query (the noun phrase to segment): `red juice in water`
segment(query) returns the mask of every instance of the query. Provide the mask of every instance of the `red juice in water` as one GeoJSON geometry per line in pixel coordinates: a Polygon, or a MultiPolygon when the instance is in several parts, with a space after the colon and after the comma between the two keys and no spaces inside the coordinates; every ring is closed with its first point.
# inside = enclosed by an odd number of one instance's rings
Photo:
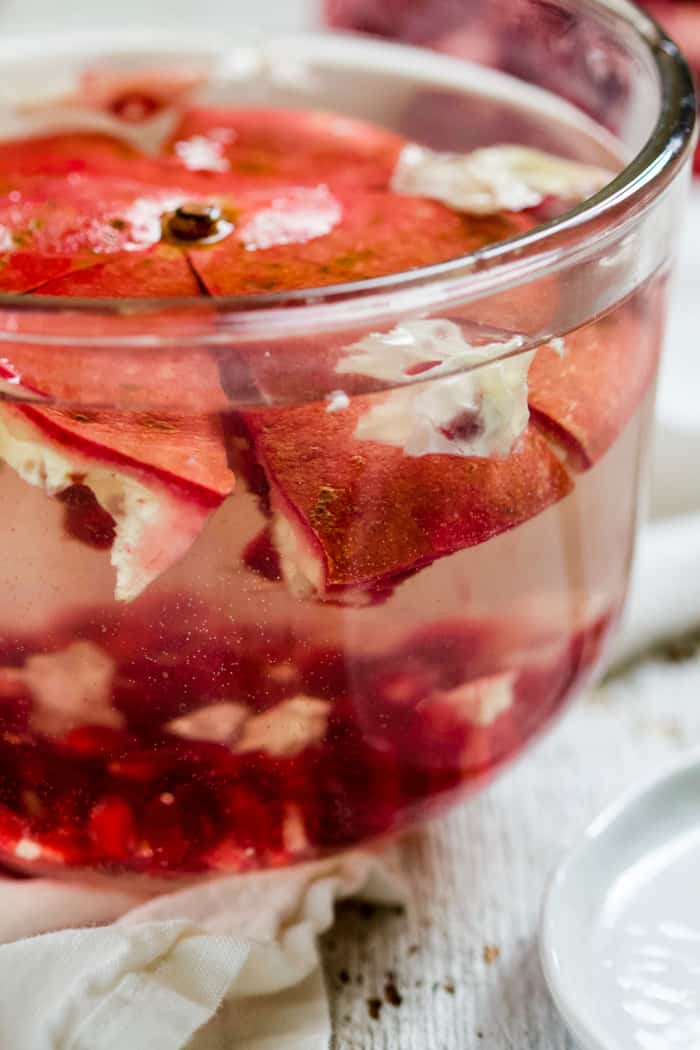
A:
{"type": "MultiPolygon", "coordinates": [[[[490,297],[440,309],[422,297],[419,268],[438,266],[531,232],[603,187],[621,166],[608,138],[550,119],[503,100],[455,96],[455,142],[438,121],[423,135],[444,89],[424,87],[382,124],[312,105],[282,109],[277,85],[257,106],[198,95],[203,78],[154,68],[135,77],[95,68],[44,127],[0,141],[1,288],[12,300],[14,331],[27,324],[23,302],[38,310],[31,338],[7,337],[0,362],[0,484],[3,508],[0,628],[0,860],[17,870],[173,876],[284,865],[398,831],[459,792],[478,787],[532,738],[591,675],[622,605],[632,547],[640,466],[650,414],[663,316],[665,267],[602,308],[573,315],[566,279],[553,271],[531,286],[509,285],[490,297]],[[369,295],[412,270],[417,278],[401,319],[364,321],[362,297],[336,328],[293,323],[308,307],[308,290],[328,288],[341,305],[359,281],[369,295]],[[487,128],[496,104],[510,143],[464,141],[465,128],[487,128]],[[271,303],[268,326],[248,331],[234,303],[271,303]],[[97,324],[83,300],[108,299],[114,312],[97,324]],[[271,309],[282,302],[292,321],[280,336],[271,309]],[[229,296],[230,320],[211,306],[229,296]],[[119,327],[120,353],[110,353],[113,325],[119,327]]],[[[630,264],[613,253],[606,258],[612,281],[630,264]]]]}

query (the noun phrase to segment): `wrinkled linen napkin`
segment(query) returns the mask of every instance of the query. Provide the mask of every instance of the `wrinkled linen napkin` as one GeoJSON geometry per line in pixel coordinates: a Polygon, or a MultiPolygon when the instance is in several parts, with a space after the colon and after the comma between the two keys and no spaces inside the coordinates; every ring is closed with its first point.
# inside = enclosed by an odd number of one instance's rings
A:
{"type": "Polygon", "coordinates": [[[0,886],[0,991],[0,1047],[15,1050],[282,1050],[328,1050],[330,1025],[325,987],[319,965],[318,936],[332,925],[335,901],[352,896],[379,904],[399,903],[406,898],[396,849],[362,851],[277,872],[221,878],[150,898],[142,891],[99,888],[45,880],[4,880],[0,886]]]}
{"type": "MultiPolygon", "coordinates": [[[[217,879],[183,890],[149,897],[144,891],[84,886],[44,880],[0,880],[0,1048],[19,1050],[327,1050],[330,1036],[329,1012],[317,945],[318,936],[332,924],[335,901],[353,896],[379,903],[396,903],[407,898],[395,848],[382,851],[362,851],[284,871],[217,879]]],[[[658,640],[700,625],[700,413],[696,408],[700,379],[700,349],[695,338],[697,305],[693,279],[700,269],[700,188],[693,195],[658,406],[650,497],[651,517],[642,530],[627,613],[609,664],[619,663],[658,640]]]]}

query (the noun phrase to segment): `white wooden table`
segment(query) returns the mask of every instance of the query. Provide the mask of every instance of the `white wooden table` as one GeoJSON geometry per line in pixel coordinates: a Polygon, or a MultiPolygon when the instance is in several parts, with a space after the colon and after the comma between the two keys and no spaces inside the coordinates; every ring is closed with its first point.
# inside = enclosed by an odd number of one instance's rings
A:
{"type": "Polygon", "coordinates": [[[335,1035],[333,1050],[574,1050],[549,998],[538,960],[537,937],[538,912],[549,871],[594,815],[626,788],[700,741],[700,633],[682,661],[656,655],[615,678],[582,700],[541,743],[488,790],[407,841],[402,852],[415,899],[403,915],[343,907],[334,931],[325,939],[324,958],[331,995],[335,1035]]]}

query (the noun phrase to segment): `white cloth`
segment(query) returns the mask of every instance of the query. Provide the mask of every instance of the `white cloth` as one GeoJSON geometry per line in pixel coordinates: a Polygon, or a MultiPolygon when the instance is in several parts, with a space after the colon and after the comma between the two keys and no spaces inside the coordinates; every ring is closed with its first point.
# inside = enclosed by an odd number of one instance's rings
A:
{"type": "Polygon", "coordinates": [[[328,1050],[330,1027],[323,977],[319,969],[318,936],[332,924],[335,901],[351,896],[379,903],[397,903],[406,897],[395,850],[381,852],[356,852],[284,871],[222,878],[148,899],[142,891],[100,889],[43,880],[5,880],[0,891],[0,974],[0,1047],[15,1050],[286,1050],[328,1050]]]}

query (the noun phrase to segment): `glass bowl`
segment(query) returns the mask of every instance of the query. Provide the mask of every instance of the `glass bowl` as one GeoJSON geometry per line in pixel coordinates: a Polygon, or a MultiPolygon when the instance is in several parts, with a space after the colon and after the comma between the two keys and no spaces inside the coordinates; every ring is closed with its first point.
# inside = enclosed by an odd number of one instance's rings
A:
{"type": "MultiPolygon", "coordinates": [[[[64,299],[37,289],[0,298],[0,444],[3,517],[0,565],[0,861],[9,869],[31,873],[176,879],[286,865],[396,833],[484,784],[535,737],[594,674],[622,607],[632,552],[675,236],[692,149],[694,103],[688,73],[674,45],[630,4],[547,3],[550,38],[525,2],[493,6],[517,17],[518,32],[483,13],[467,27],[465,4],[449,5],[451,35],[476,28],[485,51],[466,59],[348,34],[227,41],[209,34],[76,35],[0,41],[0,127],[6,138],[47,121],[73,125],[85,116],[78,96],[101,70],[92,117],[148,146],[195,89],[206,103],[327,109],[377,122],[438,150],[464,150],[509,140],[617,171],[610,184],[583,203],[537,215],[540,224],[453,261],[353,283],[351,258],[345,282],[281,294],[141,298],[149,274],[136,265],[101,297],[64,299]],[[443,407],[457,383],[480,404],[506,406],[492,426],[475,412],[446,421],[425,446],[425,405],[443,407]],[[559,39],[581,60],[570,76],[546,57],[559,39]],[[496,447],[505,430],[518,438],[505,451],[496,447]],[[162,103],[163,77],[179,87],[162,103]]],[[[17,242],[3,267],[24,265],[17,242]]]]}

